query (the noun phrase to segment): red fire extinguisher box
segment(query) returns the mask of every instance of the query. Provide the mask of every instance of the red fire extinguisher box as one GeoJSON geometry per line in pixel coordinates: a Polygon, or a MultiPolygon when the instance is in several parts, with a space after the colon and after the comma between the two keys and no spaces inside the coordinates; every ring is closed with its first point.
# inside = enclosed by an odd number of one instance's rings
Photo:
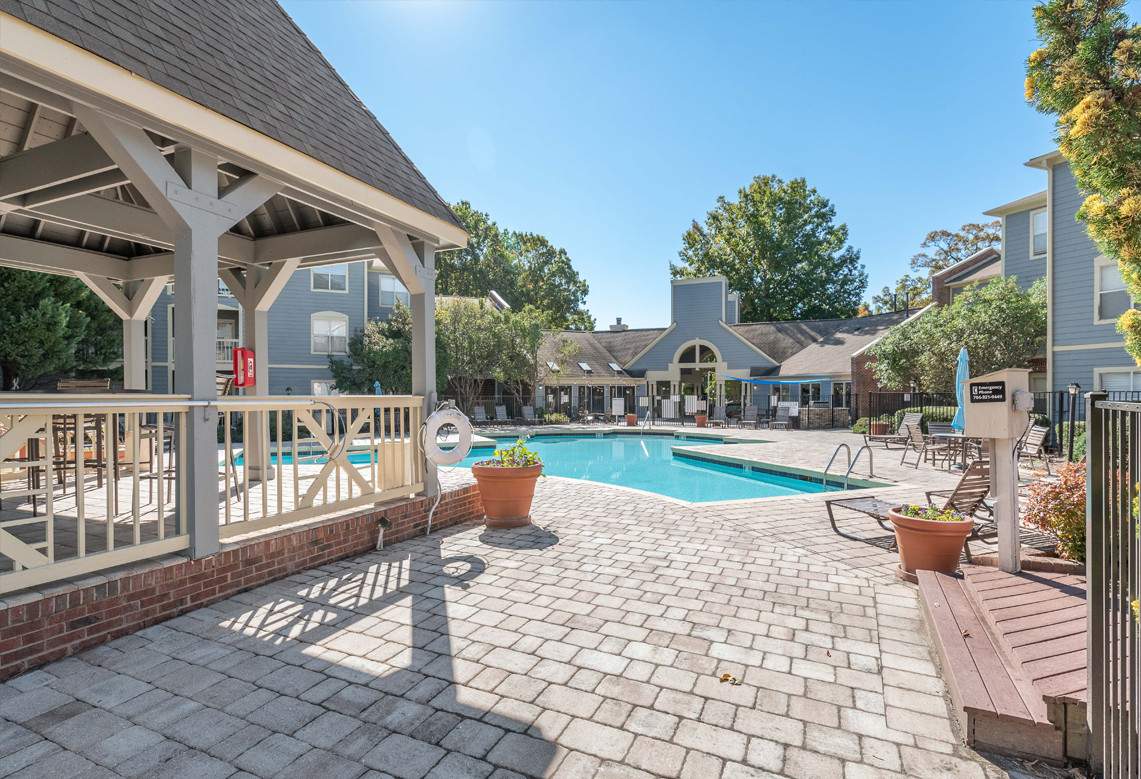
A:
{"type": "Polygon", "coordinates": [[[255,352],[251,349],[243,347],[233,348],[233,358],[234,386],[239,387],[246,387],[255,385],[256,381],[255,352]]]}

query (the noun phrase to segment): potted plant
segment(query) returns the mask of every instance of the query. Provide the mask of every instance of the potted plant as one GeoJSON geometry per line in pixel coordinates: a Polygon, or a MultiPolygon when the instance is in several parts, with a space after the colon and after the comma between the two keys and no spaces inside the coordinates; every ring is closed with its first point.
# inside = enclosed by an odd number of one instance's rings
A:
{"type": "Polygon", "coordinates": [[[953,573],[957,570],[964,543],[971,532],[974,523],[971,519],[949,509],[942,509],[930,506],[904,505],[889,511],[889,517],[894,527],[899,551],[901,577],[913,582],[917,580],[915,574],[916,570],[929,570],[946,573],[953,573]]]}
{"type": "Polygon", "coordinates": [[[890,434],[890,427],[888,422],[881,420],[877,420],[868,422],[868,433],[872,436],[884,436],[890,434]]]}
{"type": "Polygon", "coordinates": [[[527,448],[523,439],[519,439],[513,445],[496,451],[493,459],[476,462],[471,469],[479,487],[485,514],[485,525],[491,528],[510,528],[528,525],[530,521],[530,510],[536,482],[542,471],[542,462],[537,453],[527,448]]]}
{"type": "Polygon", "coordinates": [[[626,413],[625,418],[627,427],[636,427],[638,423],[637,413],[626,413]]]}

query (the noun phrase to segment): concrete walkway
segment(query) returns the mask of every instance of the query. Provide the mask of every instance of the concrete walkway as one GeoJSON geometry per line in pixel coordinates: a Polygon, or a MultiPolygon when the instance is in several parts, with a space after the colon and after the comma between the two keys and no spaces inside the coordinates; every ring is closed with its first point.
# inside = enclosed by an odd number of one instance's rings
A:
{"type": "MultiPolygon", "coordinates": [[[[855,519],[850,539],[832,533],[817,495],[701,505],[573,480],[550,478],[540,481],[532,528],[506,532],[467,526],[294,576],[223,601],[0,685],[0,776],[357,777],[694,777],[996,777],[1008,774],[961,746],[952,724],[912,589],[892,577],[895,555],[874,542],[878,527],[855,519]]],[[[806,457],[807,433],[793,445],[775,446],[764,459],[806,457]]],[[[879,491],[917,498],[914,485],[879,491]]],[[[815,434],[818,448],[830,451],[829,434],[815,434]]],[[[471,478],[457,470],[447,480],[471,478]]]]}

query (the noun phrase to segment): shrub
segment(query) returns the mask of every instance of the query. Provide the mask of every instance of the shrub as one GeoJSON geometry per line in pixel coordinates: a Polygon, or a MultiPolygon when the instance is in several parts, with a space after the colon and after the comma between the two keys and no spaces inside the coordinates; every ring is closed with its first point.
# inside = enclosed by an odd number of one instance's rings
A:
{"type": "Polygon", "coordinates": [[[898,430],[905,414],[910,413],[923,413],[921,425],[923,432],[927,432],[927,426],[928,422],[949,423],[953,420],[958,406],[934,406],[932,407],[908,407],[902,408],[895,412],[892,422],[892,431],[898,430]]]}
{"type": "MultiPolygon", "coordinates": [[[[1074,445],[1074,460],[1079,461],[1086,456],[1086,426],[1084,422],[1075,422],[1074,427],[1075,434],[1074,445]]],[[[1057,443],[1059,451],[1065,456],[1069,456],[1069,422],[1063,422],[1060,427],[1061,429],[1061,436],[1057,443]]]]}
{"type": "Polygon", "coordinates": [[[544,414],[543,419],[546,424],[566,424],[570,421],[568,415],[558,412],[544,414]]]}
{"type": "Polygon", "coordinates": [[[1025,517],[1026,521],[1058,538],[1058,552],[1061,557],[1077,561],[1085,561],[1086,479],[1085,467],[1078,463],[1066,463],[1058,468],[1058,481],[1041,481],[1031,484],[1029,490],[1030,495],[1025,517]]]}
{"type": "Polygon", "coordinates": [[[851,432],[859,434],[864,434],[868,433],[869,417],[861,417],[851,426],[851,432]]]}
{"type": "Polygon", "coordinates": [[[946,508],[941,509],[933,506],[923,506],[911,504],[902,507],[899,513],[909,517],[938,522],[958,522],[967,519],[963,515],[946,508]]]}

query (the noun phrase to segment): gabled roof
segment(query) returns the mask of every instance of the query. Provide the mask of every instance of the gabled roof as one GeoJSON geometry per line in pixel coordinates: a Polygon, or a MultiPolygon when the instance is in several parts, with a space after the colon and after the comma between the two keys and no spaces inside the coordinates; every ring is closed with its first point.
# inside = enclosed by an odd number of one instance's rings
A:
{"type": "Polygon", "coordinates": [[[1044,189],[1043,191],[1022,197],[1010,202],[995,207],[983,213],[987,216],[1001,216],[1040,207],[1046,205],[1047,199],[1047,194],[1044,189]]]}
{"type": "Polygon", "coordinates": [[[540,371],[545,383],[556,384],[560,381],[591,379],[603,384],[607,379],[626,379],[631,377],[624,371],[614,371],[608,364],[612,362],[623,364],[601,344],[598,336],[605,333],[586,331],[554,331],[545,333],[539,356],[540,371]],[[559,343],[564,340],[573,343],[574,352],[567,357],[559,356],[559,343]],[[560,369],[556,372],[551,371],[547,366],[548,361],[556,364],[560,369]],[[588,373],[580,367],[578,363],[586,363],[592,370],[588,373]]]}
{"type": "Polygon", "coordinates": [[[639,329],[629,329],[621,331],[595,331],[593,334],[597,342],[611,354],[616,362],[623,365],[627,364],[665,331],[668,328],[643,328],[639,329]]]}
{"type": "Polygon", "coordinates": [[[978,251],[957,263],[931,275],[932,281],[943,281],[948,283],[964,279],[998,262],[1001,258],[1000,252],[991,246],[978,251]]]}
{"type": "Polygon", "coordinates": [[[0,0],[0,9],[203,106],[225,116],[451,224],[460,225],[450,208],[314,45],[274,0],[47,0],[0,0]]]}
{"type": "Polygon", "coordinates": [[[834,330],[782,362],[779,373],[781,377],[806,376],[824,376],[847,375],[851,373],[851,359],[854,354],[884,335],[893,327],[904,320],[903,312],[896,312],[847,320],[834,330]]]}

